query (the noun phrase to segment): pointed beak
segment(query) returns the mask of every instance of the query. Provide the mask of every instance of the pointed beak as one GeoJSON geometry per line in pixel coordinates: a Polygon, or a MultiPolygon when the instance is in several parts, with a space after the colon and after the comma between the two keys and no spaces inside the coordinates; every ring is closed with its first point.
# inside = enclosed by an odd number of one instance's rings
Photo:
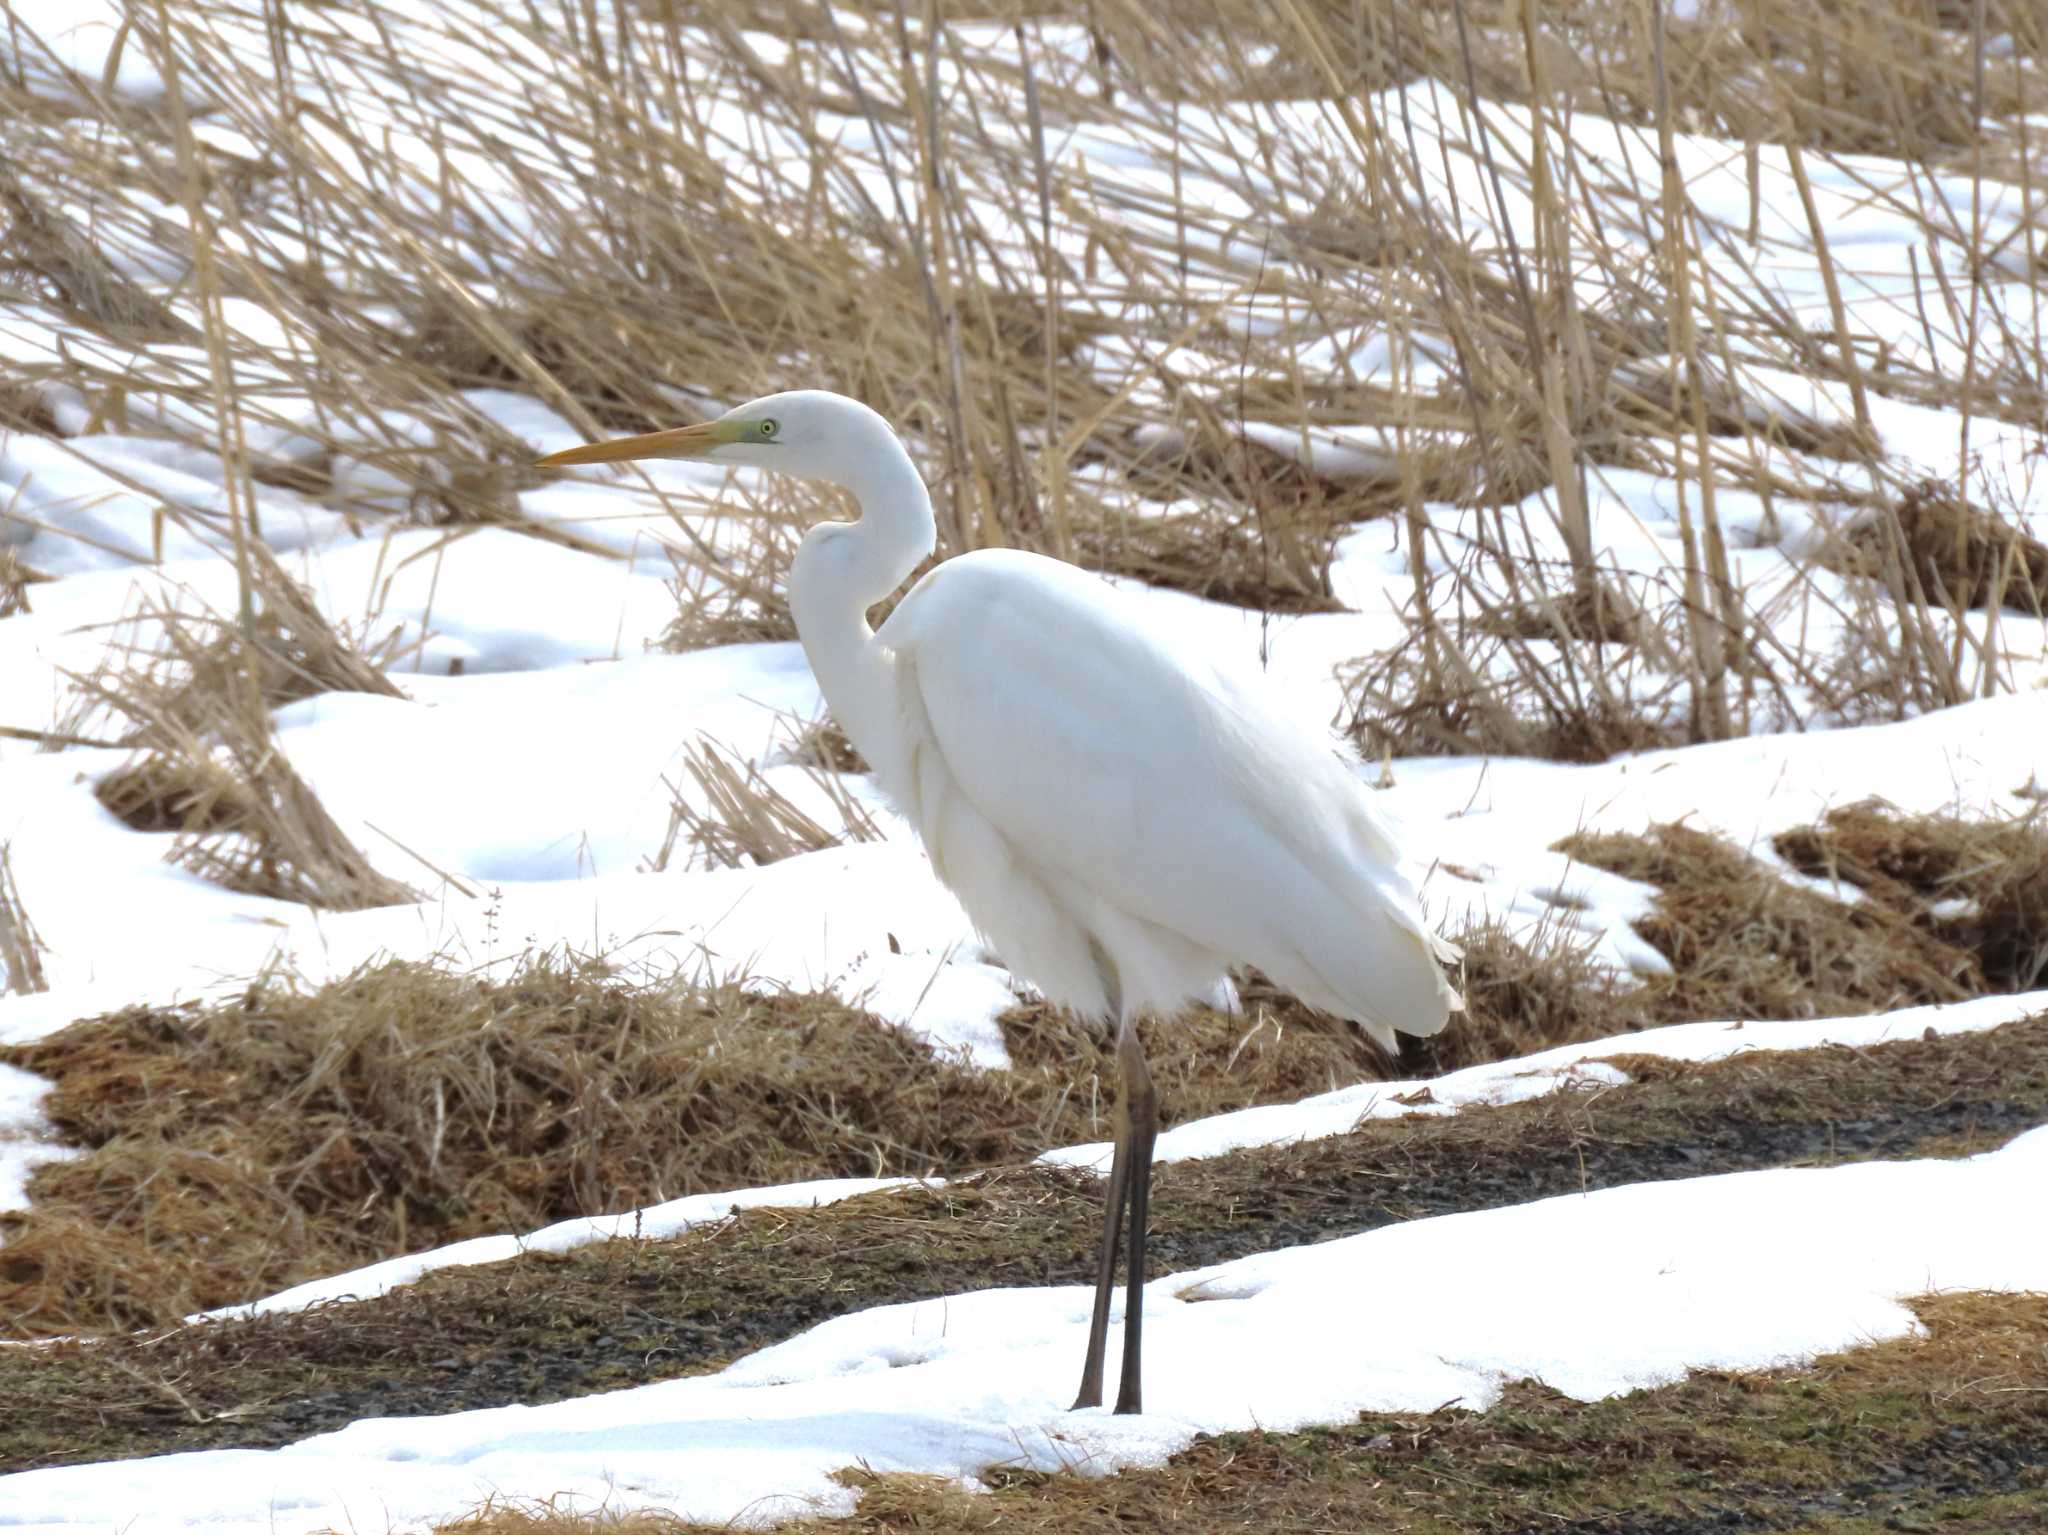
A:
{"type": "Polygon", "coordinates": [[[575,447],[537,459],[537,467],[556,468],[590,464],[655,459],[687,459],[703,457],[717,447],[734,440],[734,432],[722,421],[712,421],[677,428],[575,447]]]}

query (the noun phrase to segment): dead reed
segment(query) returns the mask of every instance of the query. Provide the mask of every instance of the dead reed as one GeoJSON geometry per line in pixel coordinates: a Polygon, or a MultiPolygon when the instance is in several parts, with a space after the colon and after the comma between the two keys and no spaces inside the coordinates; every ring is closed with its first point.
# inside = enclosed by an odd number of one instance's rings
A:
{"type": "Polygon", "coordinates": [[[1878,801],[1831,810],[1819,825],[1782,833],[1772,842],[1776,853],[1802,872],[1858,887],[1875,903],[1906,914],[1917,928],[1972,954],[1989,983],[1997,989],[2019,992],[2038,988],[2048,976],[2048,830],[2039,811],[2021,818],[1978,820],[1946,814],[1908,815],[1878,801]]]}
{"type": "Polygon", "coordinates": [[[679,839],[686,836],[695,860],[708,867],[756,866],[850,842],[876,841],[882,834],[867,811],[850,792],[839,768],[796,761],[803,770],[815,805],[808,811],[768,779],[761,769],[704,740],[684,751],[684,762],[697,788],[694,795],[671,783],[671,813],[662,846],[645,865],[654,872],[667,868],[679,839]]]}
{"type": "MultiPolygon", "coordinates": [[[[374,41],[357,29],[247,1],[134,16],[127,45],[176,77],[166,113],[130,113],[81,80],[84,109],[0,80],[12,125],[7,255],[20,290],[94,345],[17,371],[30,415],[57,389],[124,428],[236,448],[256,480],[337,494],[344,460],[399,488],[359,509],[580,539],[524,513],[527,448],[483,406],[485,390],[530,394],[586,434],[666,425],[769,388],[816,382],[860,395],[906,428],[939,501],[942,552],[1011,543],[1270,612],[1327,610],[1331,541],[1368,518],[1399,519],[1415,575],[1409,640],[1359,664],[1358,727],[1385,749],[1605,753],[1654,740],[1722,736],[1803,708],[1853,716],[1868,675],[1771,648],[1762,600],[1736,583],[1717,486],[1833,508],[1901,502],[1866,409],[1873,392],[2013,423],[2041,419],[2043,357],[1984,301],[1984,283],[2038,262],[2029,240],[1941,189],[1878,185],[1869,194],[1960,259],[1929,275],[1925,337],[1882,347],[1847,326],[1822,217],[1809,222],[1834,305],[1831,331],[1751,273],[1794,238],[1759,225],[1760,207],[1819,207],[1800,153],[1880,152],[1958,174],[2008,166],[2031,203],[2024,115],[2038,99],[2043,23],[2026,5],[1953,6],[1736,0],[1734,25],[1591,7],[1199,2],[1167,30],[1136,0],[991,11],[1009,29],[977,32],[870,3],[625,10],[605,29],[514,12],[381,11],[374,41]],[[1618,569],[1600,534],[1599,470],[1619,466],[1672,476],[1690,490],[1664,570],[1618,569]],[[1751,227],[1706,212],[1679,176],[1623,174],[1614,155],[1654,170],[1695,130],[1744,144],[1751,227]],[[110,253],[187,263],[192,230],[233,230],[209,247],[197,306],[143,288],[110,253]],[[1527,209],[1518,236],[1420,194],[1453,166],[1527,209]],[[1846,422],[1777,398],[1771,379],[1789,372],[1854,394],[1846,422]],[[1498,525],[1446,544],[1423,509],[1450,500],[1498,525]],[[319,95],[323,135],[298,132],[277,60],[319,95]],[[1097,142],[1149,145],[1166,177],[1118,176],[1097,142]],[[1618,149],[1596,151],[1576,126],[1593,113],[1623,125],[1618,149]],[[90,208],[100,245],[67,239],[56,207],[90,208]],[[256,307],[277,340],[219,322],[224,302],[256,307]],[[1959,378],[1935,336],[1959,335],[1970,360],[1959,378]],[[1410,699],[1408,717],[1375,724],[1390,697],[1410,699]]],[[[672,496],[679,647],[789,635],[779,589],[808,496],[672,496]]],[[[1934,589],[1856,573],[1860,633],[1925,630],[1889,651],[1915,699],[1960,699],[2001,683],[1934,589]]]]}
{"type": "Polygon", "coordinates": [[[0,547],[0,618],[31,611],[29,592],[32,584],[49,579],[27,565],[10,549],[0,547]]]}
{"type": "Polygon", "coordinates": [[[380,669],[355,650],[260,544],[251,544],[242,616],[238,619],[147,598],[134,616],[128,641],[115,645],[98,673],[72,678],[84,719],[109,721],[138,756],[98,781],[95,792],[110,811],[137,830],[178,834],[168,859],[232,889],[336,910],[402,903],[417,898],[405,885],[378,871],[337,825],[276,744],[270,710],[326,690],[400,695],[380,669]]]}
{"type": "Polygon", "coordinates": [[[0,993],[27,993],[48,990],[41,960],[43,946],[29,918],[14,879],[9,843],[0,843],[0,993]]]}
{"type": "Polygon", "coordinates": [[[1719,1018],[1806,1018],[1868,1013],[1923,1003],[1951,1001],[2006,988],[1987,979],[1978,955],[1917,926],[1908,914],[1878,901],[1843,902],[1794,885],[1745,851],[1679,824],[1669,824],[1643,835],[1575,834],[1557,847],[1588,864],[1659,887],[1655,911],[1635,927],[1671,963],[1671,973],[1648,978],[1626,1001],[1640,1024],[1719,1018]]]}

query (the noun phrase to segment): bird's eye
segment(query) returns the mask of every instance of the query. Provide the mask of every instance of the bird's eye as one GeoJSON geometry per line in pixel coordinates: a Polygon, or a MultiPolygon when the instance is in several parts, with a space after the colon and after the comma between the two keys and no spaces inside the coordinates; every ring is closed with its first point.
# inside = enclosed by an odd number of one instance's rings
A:
{"type": "Polygon", "coordinates": [[[757,426],[757,434],[764,439],[774,439],[779,431],[779,423],[773,418],[767,418],[760,421],[757,426]]]}

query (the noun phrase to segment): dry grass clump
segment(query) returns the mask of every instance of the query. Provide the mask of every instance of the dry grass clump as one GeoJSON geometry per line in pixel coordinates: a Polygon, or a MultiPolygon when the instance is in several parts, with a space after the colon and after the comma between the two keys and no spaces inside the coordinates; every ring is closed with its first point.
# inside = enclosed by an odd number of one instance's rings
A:
{"type": "MultiPolygon", "coordinates": [[[[502,983],[394,961],[308,992],[259,983],[238,1001],[205,1009],[132,1009],[85,1022],[31,1045],[0,1049],[0,1059],[54,1079],[44,1111],[83,1156],[36,1172],[30,1209],[0,1218],[0,1299],[18,1337],[145,1326],[402,1252],[696,1192],[825,1177],[967,1171],[1109,1134],[1114,1058],[1100,1034],[1036,1002],[1003,1018],[1014,1070],[978,1072],[830,997],[627,984],[592,963],[545,958],[502,983]]],[[[1171,1123],[1260,1102],[1286,1101],[1384,1074],[1387,1064],[1352,1025],[1316,1014],[1251,977],[1240,1015],[1202,1009],[1143,1028],[1171,1123]]]]}
{"type": "MultiPolygon", "coordinates": [[[[1562,1043],[1609,1037],[1642,1025],[1635,995],[1589,957],[1586,947],[1553,933],[1526,947],[1492,924],[1456,936],[1464,957],[1455,980],[1467,1004],[1435,1037],[1401,1036],[1398,1057],[1385,1053],[1355,1025],[1309,1008],[1253,970],[1237,977],[1240,1007],[1232,1014],[1197,1005],[1167,1020],[1141,1020],[1141,1031],[1166,1124],[1178,1123],[1261,1103],[1289,1102],[1366,1080],[1427,1076],[1534,1052],[1562,1043]]],[[[1016,1069],[1043,1074],[1059,1118],[1046,1124],[1048,1144],[1109,1135],[1116,1080],[1113,1037],[1035,999],[1009,1011],[1000,1021],[1016,1069]]]]}
{"type": "Polygon", "coordinates": [[[12,871],[10,845],[0,842],[0,993],[28,993],[48,990],[41,962],[43,946],[24,908],[12,871]]]}
{"type": "Polygon", "coordinates": [[[782,760],[818,769],[831,774],[866,774],[872,770],[839,725],[828,715],[800,725],[782,760]]]}
{"type": "Polygon", "coordinates": [[[1860,1014],[1922,1003],[1952,1001],[1994,990],[1975,955],[1920,928],[1904,913],[1877,902],[1844,903],[1793,885],[1741,850],[1681,824],[1655,826],[1647,835],[1579,833],[1558,842],[1556,848],[1587,864],[1660,887],[1655,910],[1635,926],[1672,964],[1672,974],[1649,978],[1631,999],[1644,1021],[1661,1023],[1710,1018],[1786,1019],[1860,1014]]]}
{"type": "Polygon", "coordinates": [[[1718,18],[1704,18],[1691,36],[1708,45],[1672,61],[1708,113],[1734,133],[1767,122],[1769,134],[1837,151],[1897,154],[1903,144],[1927,160],[1949,157],[1972,145],[1985,118],[2004,120],[2022,111],[2039,86],[2038,61],[2048,40],[2038,10],[2022,3],[1985,6],[1985,33],[1974,32],[1971,5],[1921,0],[1734,0],[1742,53],[1725,72],[1687,68],[1713,56],[1712,34],[1725,31],[1718,18]],[[2004,66],[1985,67],[1984,45],[2001,32],[2016,45],[2004,66]]]}
{"type": "Polygon", "coordinates": [[[30,585],[51,579],[30,567],[11,549],[0,547],[0,619],[31,610],[28,593],[30,585]]]}
{"type": "Polygon", "coordinates": [[[1075,520],[1071,545],[1076,560],[1087,567],[1133,576],[1151,584],[1258,611],[1280,613],[1340,612],[1342,605],[1331,595],[1329,571],[1334,525],[1311,511],[1285,514],[1292,538],[1279,533],[1283,513],[1261,509],[1235,513],[1164,513],[1153,509],[1119,516],[1104,507],[1097,516],[1075,520]]]}
{"type": "Polygon", "coordinates": [[[1458,934],[1463,957],[1456,982],[1466,1004],[1438,1035],[1422,1038],[1402,1036],[1399,1063],[1403,1075],[1432,1076],[1468,1066],[1509,1059],[1566,1043],[1610,1037],[1641,1026],[1635,997],[1610,970],[1592,961],[1587,946],[1553,930],[1527,946],[1511,937],[1497,922],[1458,934]]]}
{"type": "Polygon", "coordinates": [[[1881,802],[1871,801],[1832,810],[1819,825],[1781,833],[1773,841],[1774,850],[1802,873],[1857,885],[1875,902],[1907,914],[1916,926],[1972,954],[1992,987],[2018,992],[2034,989],[2048,976],[2048,832],[2039,813],[2007,820],[1971,820],[1944,814],[1907,815],[1881,802]]]}
{"type": "Polygon", "coordinates": [[[828,997],[630,986],[591,963],[544,958],[502,983],[393,961],[307,992],[259,983],[239,1001],[203,1009],[132,1009],[79,1023],[38,1043],[0,1049],[0,1059],[54,1080],[42,1110],[82,1156],[35,1172],[29,1209],[0,1216],[0,1308],[18,1337],[151,1325],[396,1254],[704,1191],[839,1176],[922,1174],[1014,1160],[1043,1148],[1043,1085],[1033,1078],[975,1071],[936,1055],[920,1041],[828,997]]]}
{"type": "MultiPolygon", "coordinates": [[[[1189,1007],[1170,1019],[1143,1019],[1139,1024],[1149,1066],[1159,1093],[1163,1125],[1177,1124],[1257,1103],[1287,1102],[1384,1074],[1380,1053],[1351,1023],[1316,1012],[1253,975],[1240,985],[1242,1010],[1231,1014],[1206,1006],[1189,1007]]],[[[1037,998],[1010,1009],[999,1021],[1016,1071],[1037,1081],[1043,1116],[1038,1129],[1048,1146],[1110,1138],[1117,1080],[1113,1035],[1037,998]]]]}
{"type": "Polygon", "coordinates": [[[259,821],[262,814],[257,794],[238,776],[233,765],[202,749],[196,752],[151,751],[110,772],[95,784],[95,794],[103,806],[131,829],[142,832],[230,838],[259,821]]]}
{"type": "Polygon", "coordinates": [[[713,868],[758,866],[853,841],[878,841],[882,834],[864,807],[847,789],[839,769],[801,763],[841,826],[838,831],[827,827],[766,779],[758,767],[724,751],[708,739],[684,750],[684,761],[703,799],[702,808],[671,783],[671,814],[662,846],[645,866],[654,871],[666,870],[679,838],[686,834],[699,862],[713,868]]]}
{"type": "Polygon", "coordinates": [[[269,710],[322,691],[355,691],[402,697],[381,671],[326,622],[309,597],[258,544],[248,550],[253,578],[240,620],[147,602],[134,622],[156,630],[153,647],[132,639],[98,674],[73,678],[84,707],[116,720],[139,756],[100,780],[95,791],[108,810],[139,831],[178,833],[169,860],[232,889],[334,910],[411,902],[415,892],[377,870],[339,827],[276,746],[269,710]]]}
{"type": "MultiPolygon", "coordinates": [[[[1108,1136],[1116,1070],[1106,1037],[1040,1002],[1020,1005],[1001,1020],[1014,1069],[978,1072],[830,997],[627,984],[594,963],[545,957],[503,982],[393,961],[305,993],[270,982],[211,1009],[134,1009],[83,1022],[38,1043],[0,1049],[0,1059],[54,1079],[45,1112],[83,1156],[36,1171],[28,1210],[0,1217],[0,1309],[23,1337],[146,1326],[407,1251],[703,1191],[838,1176],[960,1172],[1108,1136]]],[[[1349,1083],[1517,1053],[1542,1044],[1615,1032],[1610,997],[1572,953],[1539,959],[1477,941],[1465,975],[1474,1011],[1415,1063],[1389,1061],[1351,1024],[1315,1013],[1250,975],[1237,1014],[1203,1008],[1141,1025],[1169,1123],[1329,1090],[1349,1083]]]]}
{"type": "Polygon", "coordinates": [[[1946,610],[2008,608],[2039,618],[2048,607],[2048,547],[1996,513],[1972,506],[1957,495],[1953,485],[1924,480],[1913,485],[1875,517],[1859,525],[1824,552],[1823,559],[1842,572],[1905,588],[1900,597],[1946,610]]]}
{"type": "Polygon", "coordinates": [[[1680,744],[1687,738],[1687,699],[1681,679],[1649,677],[1646,691],[1629,680],[1642,672],[1649,619],[1619,592],[1599,598],[1578,594],[1527,596],[1479,606],[1460,621],[1433,613],[1408,629],[1397,643],[1352,665],[1346,678],[1346,729],[1367,759],[1415,755],[1511,755],[1569,762],[1599,762],[1624,753],[1680,744]]]}
{"type": "Polygon", "coordinates": [[[251,566],[246,613],[239,616],[235,635],[220,634],[206,652],[189,660],[185,689],[203,693],[222,689],[236,672],[253,673],[265,707],[273,709],[324,692],[351,692],[398,698],[405,696],[383,671],[389,654],[365,653],[355,638],[329,623],[305,588],[287,574],[266,546],[251,542],[246,553],[251,566]]]}
{"type": "MultiPolygon", "coordinates": [[[[1576,834],[1557,845],[1575,859],[1659,887],[1655,910],[1635,927],[1672,965],[1671,973],[1623,980],[1558,931],[1527,947],[1491,925],[1456,935],[1465,957],[1458,983],[1468,1005],[1437,1037],[1401,1040],[1400,1073],[1421,1076],[1653,1026],[1716,1019],[1775,1019],[1843,1016],[2038,987],[2048,975],[2048,838],[2037,817],[1984,823],[1946,816],[1902,816],[1874,804],[1833,811],[1818,825],[1780,833],[1773,849],[1798,871],[1858,885],[1868,898],[1849,902],[1800,886],[1734,846],[1676,823],[1642,834],[1576,834]]],[[[1393,1063],[1375,1062],[1370,1074],[1389,1075],[1393,1063]]]]}
{"type": "MultiPolygon", "coordinates": [[[[1980,37],[1968,3],[1922,0],[1730,0],[1686,18],[1666,17],[1660,39],[1638,14],[1606,5],[1544,6],[1533,37],[1520,31],[1521,10],[1442,5],[1401,39],[1402,52],[1439,77],[1458,78],[1457,38],[1454,24],[1461,12],[1474,48],[1477,86],[1489,96],[1557,103],[1647,124],[1669,109],[1691,130],[1751,141],[1789,142],[1822,151],[1906,156],[1932,162],[1960,158],[1977,140],[1986,119],[2006,123],[2039,97],[2041,56],[2048,51],[2048,28],[2027,0],[1987,5],[1980,37]],[[2002,36],[2008,44],[1988,58],[1982,48],[2002,36]]],[[[1380,45],[1393,26],[1354,23],[1355,50],[1380,45]]]]}

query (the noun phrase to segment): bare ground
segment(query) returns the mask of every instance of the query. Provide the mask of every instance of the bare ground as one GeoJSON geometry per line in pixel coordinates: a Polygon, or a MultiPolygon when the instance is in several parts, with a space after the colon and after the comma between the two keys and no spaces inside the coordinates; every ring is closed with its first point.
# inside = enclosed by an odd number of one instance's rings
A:
{"type": "MultiPolygon", "coordinates": [[[[1086,1282],[1100,1208],[1100,1184],[1083,1173],[1023,1165],[939,1188],[906,1188],[815,1210],[759,1210],[664,1241],[616,1241],[489,1266],[444,1270],[377,1300],[133,1337],[0,1351],[0,1399],[17,1406],[0,1425],[0,1470],[207,1447],[281,1445],[365,1416],[431,1414],[517,1401],[541,1402],[706,1370],[833,1316],[867,1306],[1002,1285],[1086,1282]]],[[[1369,1122],[1343,1137],[1161,1167],[1154,1197],[1153,1239],[1159,1273],[1409,1220],[1639,1181],[1877,1157],[1966,1155],[2048,1120],[2048,1014],[1977,1035],[1755,1055],[1703,1067],[1621,1056],[1635,1083],[1458,1115],[1369,1122]]]]}

